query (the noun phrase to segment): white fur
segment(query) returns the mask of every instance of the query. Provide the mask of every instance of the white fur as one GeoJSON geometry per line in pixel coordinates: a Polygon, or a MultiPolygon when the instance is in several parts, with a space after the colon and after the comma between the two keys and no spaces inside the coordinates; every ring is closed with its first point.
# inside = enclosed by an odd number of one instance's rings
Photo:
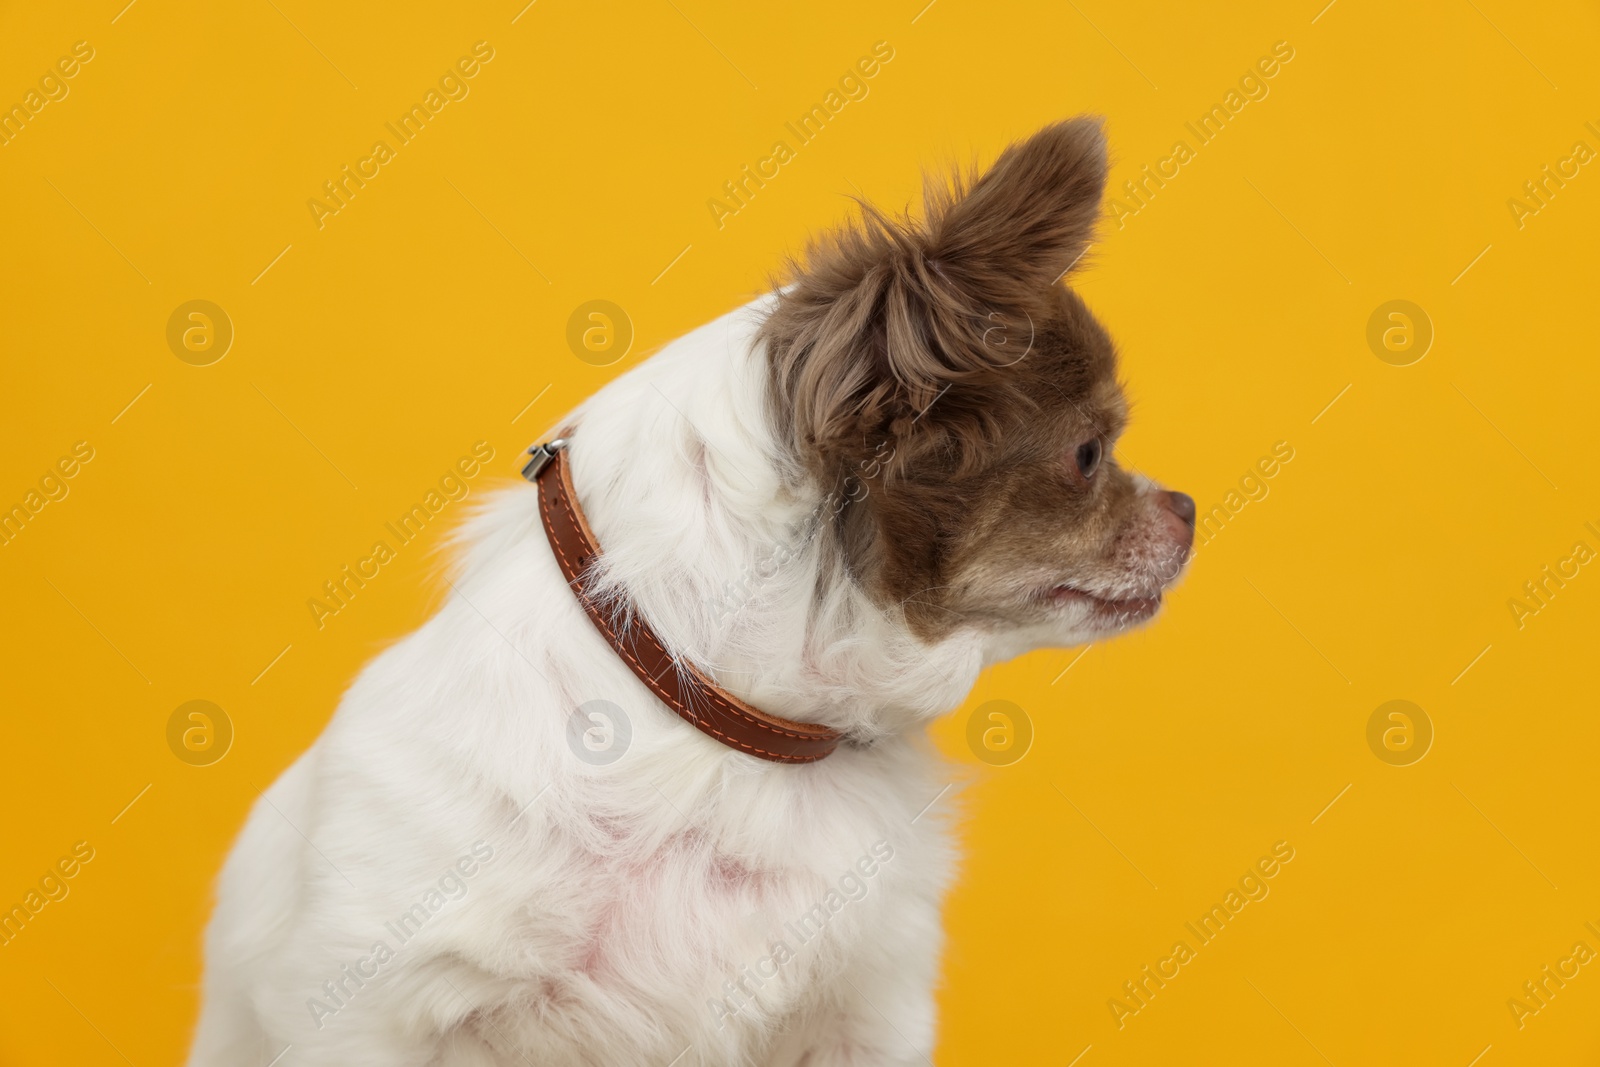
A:
{"type": "Polygon", "coordinates": [[[926,648],[847,580],[812,527],[820,499],[797,491],[769,420],[764,354],[751,343],[765,299],[700,328],[606,387],[572,415],[571,463],[580,499],[604,549],[604,587],[627,592],[675,652],[766,712],[843,728],[856,740],[821,762],[799,767],[761,761],[719,744],[662,707],[597,633],[561,577],[537,517],[537,489],[522,482],[495,495],[465,528],[462,566],[439,613],[364,669],[318,742],[258,802],[222,874],[206,947],[205,1001],[190,1067],[264,1066],[285,1050],[281,1067],[328,1065],[828,1065],[925,1063],[932,1055],[941,897],[953,874],[945,827],[954,772],[927,746],[919,726],[960,703],[987,661],[1018,651],[967,632],[926,648]],[[600,698],[623,708],[632,742],[619,761],[601,767],[577,758],[567,739],[573,709],[600,698]],[[388,925],[419,902],[427,918],[403,946],[388,925]],[[821,901],[829,920],[803,945],[791,926],[821,901]],[[476,870],[428,897],[461,856],[476,870]],[[794,953],[768,978],[775,940],[794,953]],[[359,987],[340,968],[361,962],[370,976],[359,987]],[[396,951],[380,968],[370,953],[380,940],[396,951]]]}

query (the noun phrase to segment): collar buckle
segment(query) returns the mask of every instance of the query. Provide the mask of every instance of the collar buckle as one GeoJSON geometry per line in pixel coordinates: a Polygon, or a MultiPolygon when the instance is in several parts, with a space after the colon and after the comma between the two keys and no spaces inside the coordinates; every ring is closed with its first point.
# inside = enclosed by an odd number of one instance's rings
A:
{"type": "Polygon", "coordinates": [[[521,470],[521,474],[528,482],[535,482],[541,473],[557,454],[568,446],[570,439],[558,437],[551,440],[533,445],[526,452],[531,457],[521,470]]]}

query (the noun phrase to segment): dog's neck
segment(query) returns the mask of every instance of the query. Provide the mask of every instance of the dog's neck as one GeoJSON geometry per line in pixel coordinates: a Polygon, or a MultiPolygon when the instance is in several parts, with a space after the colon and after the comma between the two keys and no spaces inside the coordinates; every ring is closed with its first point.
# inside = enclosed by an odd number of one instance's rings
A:
{"type": "Polygon", "coordinates": [[[906,730],[954,708],[966,696],[986,658],[979,637],[961,631],[934,649],[913,638],[894,605],[878,605],[849,577],[830,534],[831,498],[801,480],[772,425],[765,353],[751,341],[770,302],[764,298],[702,327],[611,383],[577,410],[570,456],[578,495],[604,551],[595,593],[627,594],[671,648],[731,692],[771,714],[836,727],[858,744],[906,730]]]}

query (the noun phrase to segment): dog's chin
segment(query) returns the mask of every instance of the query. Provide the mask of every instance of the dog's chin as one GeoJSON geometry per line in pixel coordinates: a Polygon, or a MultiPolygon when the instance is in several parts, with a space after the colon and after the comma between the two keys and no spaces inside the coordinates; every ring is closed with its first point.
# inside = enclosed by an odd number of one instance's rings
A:
{"type": "Polygon", "coordinates": [[[1049,601],[1065,615],[1070,616],[1077,627],[1103,635],[1111,635],[1136,627],[1152,619],[1159,611],[1163,602],[1163,591],[1157,591],[1147,596],[1119,598],[1115,599],[1099,596],[1071,586],[1061,585],[1052,588],[1048,594],[1049,601]]]}

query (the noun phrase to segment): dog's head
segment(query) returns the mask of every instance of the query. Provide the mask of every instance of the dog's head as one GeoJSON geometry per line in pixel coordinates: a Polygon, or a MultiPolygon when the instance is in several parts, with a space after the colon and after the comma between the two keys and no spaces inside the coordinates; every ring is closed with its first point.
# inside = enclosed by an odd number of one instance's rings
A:
{"type": "Polygon", "coordinates": [[[779,428],[805,479],[824,498],[823,516],[850,575],[883,609],[899,609],[917,637],[934,642],[964,627],[980,631],[995,656],[1034,647],[1075,644],[1116,633],[1151,618],[1191,552],[1194,502],[1122,467],[1113,450],[1127,418],[1113,343],[1081,299],[1061,282],[1091,242],[1107,171],[1105,140],[1098,121],[1078,119],[1051,126],[1006,150],[981,178],[930,183],[922,219],[892,218],[863,205],[862,220],[815,244],[763,326],[779,428]]]}

